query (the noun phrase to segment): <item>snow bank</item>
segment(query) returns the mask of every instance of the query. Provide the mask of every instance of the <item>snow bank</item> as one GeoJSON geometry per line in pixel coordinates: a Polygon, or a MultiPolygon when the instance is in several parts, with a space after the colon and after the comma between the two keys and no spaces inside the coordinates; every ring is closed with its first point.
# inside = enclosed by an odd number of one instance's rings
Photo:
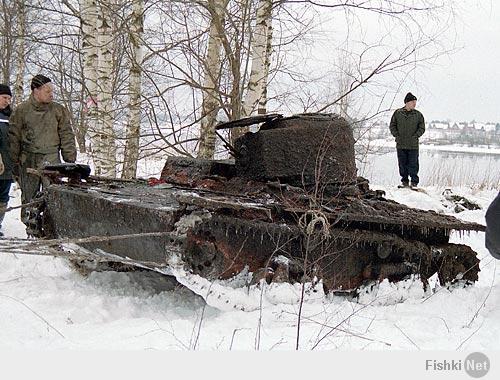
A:
{"type": "MultiPolygon", "coordinates": [[[[265,308],[247,312],[235,310],[222,312],[206,305],[199,297],[185,289],[166,287],[159,276],[134,273],[103,272],[83,277],[64,260],[56,258],[0,254],[0,349],[135,349],[184,350],[194,349],[213,350],[290,350],[295,349],[299,306],[300,287],[287,284],[269,287],[266,291],[267,302],[265,308]]],[[[474,286],[453,289],[441,288],[431,279],[431,291],[424,292],[418,280],[413,279],[397,284],[384,282],[361,296],[358,302],[340,296],[318,297],[313,293],[303,306],[300,329],[300,349],[385,350],[494,350],[500,347],[500,284],[497,268],[500,264],[490,257],[484,246],[484,233],[471,233],[463,236],[453,235],[451,241],[470,245],[478,252],[481,259],[480,279],[474,286]]],[[[372,186],[385,190],[388,197],[411,206],[441,212],[450,212],[442,203],[441,190],[428,187],[427,194],[372,186]]],[[[495,195],[495,191],[473,191],[465,189],[453,189],[458,193],[478,202],[483,210],[463,212],[455,216],[484,224],[484,210],[495,195]]],[[[19,219],[19,210],[7,215],[4,225],[5,236],[25,237],[23,226],[19,219]]],[[[19,204],[19,191],[13,188],[11,205],[19,204]]]]}

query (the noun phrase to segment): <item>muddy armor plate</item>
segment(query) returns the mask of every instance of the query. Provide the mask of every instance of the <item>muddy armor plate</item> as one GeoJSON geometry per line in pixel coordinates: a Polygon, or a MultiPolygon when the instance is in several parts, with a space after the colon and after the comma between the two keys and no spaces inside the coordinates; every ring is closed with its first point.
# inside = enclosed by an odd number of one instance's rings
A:
{"type": "MultiPolygon", "coordinates": [[[[91,257],[111,261],[119,261],[171,275],[218,307],[234,307],[250,310],[249,304],[232,304],[234,291],[247,294],[260,283],[307,283],[327,293],[353,294],[363,285],[384,280],[398,281],[413,275],[419,276],[425,288],[430,277],[436,274],[443,285],[457,282],[472,283],[478,279],[479,261],[475,252],[468,246],[448,243],[452,232],[484,231],[484,226],[461,221],[451,216],[412,208],[385,198],[383,192],[370,190],[368,180],[356,176],[352,132],[346,121],[336,115],[297,117],[272,119],[277,127],[242,136],[236,145],[248,147],[246,156],[232,161],[210,161],[185,158],[169,158],[160,179],[152,181],[123,181],[92,177],[85,180],[54,183],[45,190],[43,208],[38,206],[38,234],[46,238],[80,238],[97,236],[135,235],[131,238],[79,244],[91,257]],[[290,165],[277,160],[283,146],[293,151],[286,158],[290,165]],[[155,237],[140,237],[140,233],[165,233],[155,237]],[[309,166],[303,162],[305,155],[318,164],[309,166]]],[[[72,170],[66,167],[61,176],[72,176],[72,170]]]]}

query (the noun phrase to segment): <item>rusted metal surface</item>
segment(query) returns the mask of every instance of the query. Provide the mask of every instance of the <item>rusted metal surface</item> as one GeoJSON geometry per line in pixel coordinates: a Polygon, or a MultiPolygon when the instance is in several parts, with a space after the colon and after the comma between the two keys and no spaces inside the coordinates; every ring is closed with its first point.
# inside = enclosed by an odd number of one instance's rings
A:
{"type": "MultiPolygon", "coordinates": [[[[411,223],[380,226],[377,222],[358,224],[338,204],[333,213],[323,213],[330,225],[327,238],[320,230],[308,234],[298,226],[300,211],[287,212],[278,197],[264,201],[258,197],[223,195],[176,188],[147,187],[141,184],[123,184],[108,186],[83,185],[79,186],[52,185],[47,193],[47,211],[45,215],[45,233],[59,237],[81,237],[102,234],[116,235],[139,232],[175,231],[178,220],[197,211],[206,212],[208,216],[189,227],[184,236],[175,242],[166,238],[138,238],[133,241],[115,241],[86,244],[85,248],[93,250],[100,249],[128,258],[165,264],[168,260],[167,246],[177,244],[181,247],[182,259],[191,272],[209,279],[228,279],[245,269],[254,272],[270,267],[275,271],[280,267],[273,261],[278,257],[285,257],[290,263],[286,271],[281,266],[276,281],[283,279],[299,283],[305,276],[320,275],[326,290],[331,291],[353,290],[370,281],[379,281],[386,278],[396,282],[411,274],[418,274],[424,282],[437,271],[443,283],[458,279],[460,273],[464,273],[463,280],[476,281],[478,269],[476,254],[469,247],[447,244],[449,231],[460,228],[462,223],[452,217],[411,209],[399,204],[400,210],[412,211],[411,223]],[[436,228],[423,231],[421,223],[431,221],[436,228]],[[437,227],[440,223],[445,227],[441,229],[437,227]],[[451,260],[458,255],[459,260],[451,260]]],[[[463,229],[477,230],[483,227],[472,223],[463,223],[463,229]]],[[[385,202],[396,212],[394,202],[377,200],[378,209],[385,202]]],[[[359,198],[358,202],[375,202],[359,198]]],[[[273,281],[274,273],[265,277],[273,281]]],[[[302,216],[308,211],[304,207],[302,216]]]]}
{"type": "MultiPolygon", "coordinates": [[[[74,238],[105,235],[111,236],[147,232],[171,232],[181,207],[174,197],[166,197],[161,191],[138,185],[115,184],[110,186],[103,185],[99,188],[92,185],[76,186],[71,187],[67,185],[52,185],[45,193],[47,207],[43,216],[43,234],[47,237],[67,237],[74,238]]],[[[112,240],[104,242],[87,243],[81,245],[90,250],[99,249],[125,257],[138,260],[165,262],[165,246],[171,242],[168,237],[139,237],[135,239],[123,240],[112,240]]]]}
{"type": "Polygon", "coordinates": [[[234,162],[228,161],[217,161],[184,157],[168,157],[161,174],[160,179],[170,183],[195,187],[199,187],[200,186],[199,182],[208,179],[218,177],[223,177],[227,179],[233,177],[236,173],[234,162]]]}
{"type": "Polygon", "coordinates": [[[306,235],[299,228],[286,225],[244,220],[218,216],[198,225],[188,236],[188,243],[183,259],[191,265],[193,272],[208,278],[230,278],[243,270],[246,265],[251,272],[271,266],[274,258],[281,256],[290,260],[294,265],[294,270],[287,273],[286,278],[299,282],[304,274],[309,275],[314,271],[321,272],[323,282],[326,289],[334,291],[355,289],[370,280],[380,281],[386,278],[392,281],[398,281],[411,274],[418,274],[424,282],[437,271],[443,284],[456,279],[461,279],[473,282],[477,280],[478,262],[474,251],[465,246],[450,244],[431,245],[421,241],[404,239],[394,234],[382,233],[373,231],[330,229],[328,239],[320,234],[306,235]],[[388,254],[381,258],[378,249],[385,245],[388,254]],[[454,261],[450,258],[458,256],[458,260],[454,261]]]}
{"type": "Polygon", "coordinates": [[[278,179],[283,182],[298,186],[306,185],[349,184],[356,180],[356,171],[354,149],[354,140],[350,126],[344,119],[332,115],[328,117],[300,117],[280,119],[272,122],[274,129],[262,129],[256,133],[248,133],[236,140],[235,148],[240,155],[236,161],[236,168],[238,176],[263,181],[274,180],[278,179]]]}
{"type": "Polygon", "coordinates": [[[215,128],[217,130],[245,127],[266,122],[271,122],[279,119],[283,117],[281,114],[269,114],[253,116],[248,117],[236,120],[226,122],[218,124],[215,128]]]}
{"type": "Polygon", "coordinates": [[[345,120],[333,115],[301,115],[290,118],[268,118],[259,132],[243,136],[235,143],[243,154],[234,161],[213,161],[184,158],[168,158],[160,180],[149,182],[150,186],[144,181],[112,181],[91,177],[85,182],[52,184],[45,192],[45,203],[38,211],[40,235],[53,238],[156,232],[171,232],[168,236],[88,243],[85,248],[97,254],[104,252],[141,263],[148,262],[167,268],[172,261],[181,262],[186,271],[210,280],[229,279],[243,271],[253,272],[252,284],[262,279],[268,282],[296,282],[321,280],[325,291],[350,292],[367,283],[386,279],[398,281],[410,275],[419,275],[425,286],[430,276],[437,274],[442,284],[458,281],[475,282],[480,268],[476,254],[470,247],[448,243],[451,231],[484,231],[484,225],[459,221],[454,217],[408,207],[384,198],[384,192],[370,190],[368,180],[356,176],[352,132],[345,120]]]}
{"type": "Polygon", "coordinates": [[[79,183],[83,180],[88,180],[91,172],[90,166],[84,164],[66,163],[61,163],[63,164],[46,165],[42,170],[30,168],[27,169],[27,173],[41,177],[47,178],[51,183],[61,183],[63,179],[67,179],[71,183],[79,183]]]}

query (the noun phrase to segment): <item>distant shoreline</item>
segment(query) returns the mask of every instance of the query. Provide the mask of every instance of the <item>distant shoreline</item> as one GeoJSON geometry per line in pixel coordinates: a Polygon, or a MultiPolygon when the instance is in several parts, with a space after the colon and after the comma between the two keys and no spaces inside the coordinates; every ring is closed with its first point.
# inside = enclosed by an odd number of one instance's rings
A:
{"type": "MultiPolygon", "coordinates": [[[[496,155],[500,155],[500,147],[494,147],[480,146],[470,147],[458,145],[440,145],[424,144],[420,144],[420,150],[431,151],[458,153],[481,154],[496,155]]],[[[376,140],[372,140],[369,142],[370,146],[386,148],[391,148],[395,149],[395,141],[391,140],[385,140],[380,139],[376,140]]]]}

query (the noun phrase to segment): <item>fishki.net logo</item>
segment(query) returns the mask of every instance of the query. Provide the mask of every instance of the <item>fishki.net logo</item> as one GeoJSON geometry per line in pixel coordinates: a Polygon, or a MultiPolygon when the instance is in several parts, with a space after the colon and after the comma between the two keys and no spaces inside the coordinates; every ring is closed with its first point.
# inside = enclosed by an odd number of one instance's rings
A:
{"type": "Polygon", "coordinates": [[[480,378],[486,375],[490,369],[490,359],[484,354],[479,352],[475,352],[468,355],[464,360],[460,359],[456,360],[455,359],[451,360],[447,359],[442,360],[432,359],[427,359],[425,362],[425,371],[465,371],[470,376],[474,378],[480,378]]]}

